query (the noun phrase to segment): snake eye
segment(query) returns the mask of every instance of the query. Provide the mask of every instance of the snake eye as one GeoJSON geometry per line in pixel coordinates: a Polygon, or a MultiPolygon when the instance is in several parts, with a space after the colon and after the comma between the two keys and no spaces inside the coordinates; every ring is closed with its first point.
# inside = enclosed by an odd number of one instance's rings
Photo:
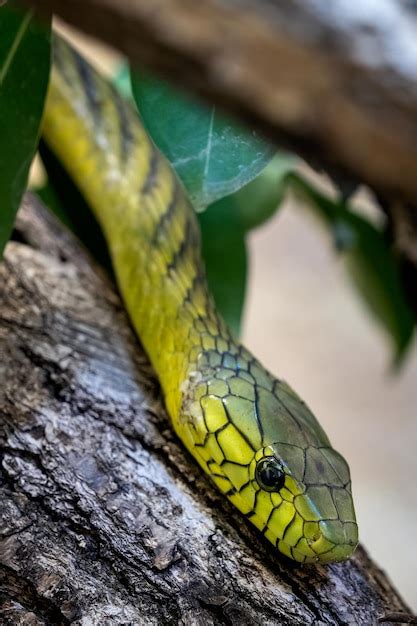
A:
{"type": "Polygon", "coordinates": [[[267,458],[259,461],[257,464],[255,472],[255,477],[257,482],[262,489],[269,492],[276,491],[280,491],[285,482],[285,473],[278,461],[273,458],[267,458]]]}

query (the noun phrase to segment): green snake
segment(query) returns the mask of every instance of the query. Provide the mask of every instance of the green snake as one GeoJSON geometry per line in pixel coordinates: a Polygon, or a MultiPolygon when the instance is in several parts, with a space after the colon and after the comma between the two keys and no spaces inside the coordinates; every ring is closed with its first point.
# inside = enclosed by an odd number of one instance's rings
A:
{"type": "Polygon", "coordinates": [[[217,487],[280,552],[297,562],[332,562],[347,559],[356,548],[358,535],[352,498],[349,468],[342,456],[332,448],[328,438],[311,411],[287,384],[275,378],[234,338],[217,310],[207,285],[201,253],[199,225],[193,209],[181,184],[170,165],[149,138],[132,104],[126,101],[71,47],[61,38],[55,37],[53,67],[43,123],[43,136],[49,147],[63,164],[91,207],[106,237],[119,288],[134,327],[159,378],[169,416],[176,434],[217,487]]]}

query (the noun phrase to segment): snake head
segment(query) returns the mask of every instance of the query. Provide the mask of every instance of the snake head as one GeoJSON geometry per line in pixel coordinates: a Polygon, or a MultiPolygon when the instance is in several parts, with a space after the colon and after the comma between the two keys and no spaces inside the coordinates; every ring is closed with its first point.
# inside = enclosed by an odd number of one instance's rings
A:
{"type": "MultiPolygon", "coordinates": [[[[311,445],[303,448],[287,443],[277,442],[258,451],[249,467],[250,487],[252,494],[247,500],[253,508],[246,514],[259,530],[285,555],[299,562],[329,562],[342,561],[351,556],[358,542],[358,534],[351,492],[349,469],[343,457],[330,447],[318,447],[311,445]]],[[[244,498],[247,494],[240,492],[239,496],[244,498]]]]}
{"type": "Polygon", "coordinates": [[[349,468],[342,456],[332,448],[326,435],[309,409],[288,385],[274,378],[246,351],[240,347],[240,354],[232,360],[223,361],[222,366],[205,372],[193,390],[193,403],[187,412],[187,433],[188,447],[218,487],[279,551],[297,562],[328,562],[343,561],[351,556],[359,540],[351,491],[349,468]]]}

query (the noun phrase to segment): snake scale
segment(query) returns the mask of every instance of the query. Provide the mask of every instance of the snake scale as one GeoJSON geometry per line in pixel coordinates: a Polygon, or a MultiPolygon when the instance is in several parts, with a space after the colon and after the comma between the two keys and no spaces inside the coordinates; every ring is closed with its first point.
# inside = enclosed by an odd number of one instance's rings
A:
{"type": "Polygon", "coordinates": [[[54,60],[43,125],[43,135],[47,144],[64,166],[90,205],[106,237],[119,287],[132,322],[159,378],[168,412],[175,432],[217,487],[259,530],[281,553],[298,562],[330,562],[344,560],[352,554],[357,544],[357,527],[352,499],[349,469],[343,457],[332,448],[325,433],[309,409],[287,384],[275,378],[234,338],[219,314],[207,286],[201,254],[199,226],[193,209],[182,186],[170,165],[149,138],[133,105],[126,101],[63,39],[56,36],[54,42],[54,60]]]}

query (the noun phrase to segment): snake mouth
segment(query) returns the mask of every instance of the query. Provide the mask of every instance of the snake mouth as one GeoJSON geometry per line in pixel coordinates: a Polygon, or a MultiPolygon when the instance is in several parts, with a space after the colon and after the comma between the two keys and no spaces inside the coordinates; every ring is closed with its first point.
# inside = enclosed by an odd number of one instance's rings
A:
{"type": "Polygon", "coordinates": [[[300,563],[326,563],[341,562],[346,560],[352,556],[358,544],[358,528],[356,522],[342,522],[339,520],[324,520],[317,523],[317,528],[315,533],[309,533],[309,536],[303,536],[299,538],[295,545],[290,545],[284,538],[276,543],[279,550],[294,560],[300,563]]]}

